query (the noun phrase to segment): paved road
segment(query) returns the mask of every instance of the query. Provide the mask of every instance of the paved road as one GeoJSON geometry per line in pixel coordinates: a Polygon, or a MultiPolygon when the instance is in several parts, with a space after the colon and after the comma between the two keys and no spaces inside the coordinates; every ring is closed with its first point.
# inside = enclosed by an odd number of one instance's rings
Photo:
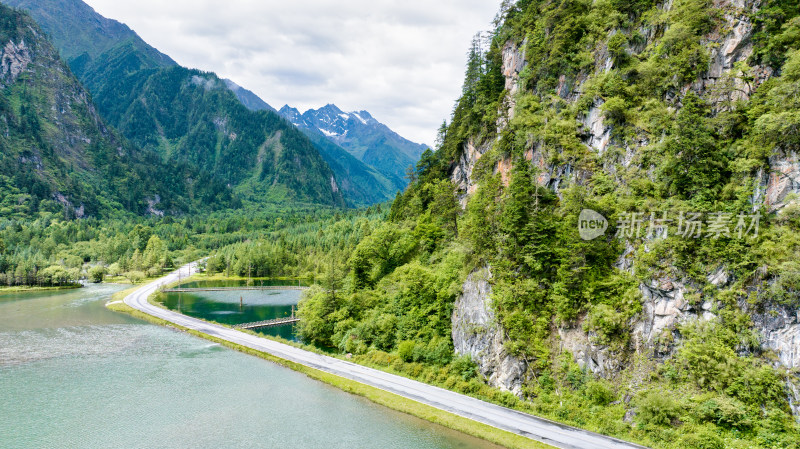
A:
{"type": "MultiPolygon", "coordinates": [[[[197,331],[323,371],[360,382],[437,408],[557,447],[567,449],[643,449],[641,446],[560,424],[409,379],[327,356],[317,354],[274,341],[206,322],[149,304],[147,298],[161,286],[178,280],[178,270],[166,276],[140,288],[125,298],[124,302],[134,308],[151,315],[197,331]]],[[[196,262],[185,266],[179,270],[184,278],[196,272],[196,262]]]]}

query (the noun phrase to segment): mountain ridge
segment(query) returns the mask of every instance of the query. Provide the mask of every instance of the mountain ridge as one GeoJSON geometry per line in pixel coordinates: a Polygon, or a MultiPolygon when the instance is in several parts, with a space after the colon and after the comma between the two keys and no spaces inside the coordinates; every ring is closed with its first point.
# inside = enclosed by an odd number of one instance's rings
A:
{"type": "MultiPolygon", "coordinates": [[[[331,168],[339,181],[339,186],[352,205],[357,206],[364,206],[391,200],[404,186],[392,182],[372,167],[360,161],[323,134],[317,130],[296,127],[307,136],[331,168]]],[[[224,80],[228,88],[232,90],[247,108],[254,111],[267,110],[278,112],[253,92],[243,88],[230,80],[224,80]]]]}
{"type": "Polygon", "coordinates": [[[175,61],[148,44],[134,31],[123,23],[100,15],[91,6],[80,0],[3,0],[2,3],[28,11],[34,19],[51,38],[53,43],[70,66],[77,60],[84,58],[94,59],[125,40],[162,66],[178,65],[175,61]]]}
{"type": "Polygon", "coordinates": [[[257,111],[262,110],[269,110],[277,113],[277,110],[275,109],[255,93],[241,86],[229,79],[223,79],[227,87],[237,96],[244,106],[251,110],[257,111]]]}
{"type": "Polygon", "coordinates": [[[376,119],[366,110],[346,113],[335,105],[330,103],[318,109],[309,109],[301,114],[296,108],[285,105],[278,112],[299,128],[322,134],[361,161],[373,167],[393,182],[393,184],[401,189],[407,185],[407,169],[414,166],[428,146],[412,142],[404,138],[376,119]]]}
{"type": "Polygon", "coordinates": [[[211,207],[233,192],[240,198],[255,202],[275,202],[296,201],[338,206],[346,204],[333,173],[310,141],[301,133],[262,103],[257,102],[253,93],[219,79],[216,75],[182,67],[142,40],[128,26],[102,16],[80,0],[9,0],[14,4],[29,11],[49,32],[64,58],[68,60],[74,72],[90,91],[101,115],[130,141],[157,156],[173,168],[171,177],[189,185],[187,203],[199,205],[207,204],[211,207]],[[249,100],[262,110],[252,111],[243,104],[249,100]]]}

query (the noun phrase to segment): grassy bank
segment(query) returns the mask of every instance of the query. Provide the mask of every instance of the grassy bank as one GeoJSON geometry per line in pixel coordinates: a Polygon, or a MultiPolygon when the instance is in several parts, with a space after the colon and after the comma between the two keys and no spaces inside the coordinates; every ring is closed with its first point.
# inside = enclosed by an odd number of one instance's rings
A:
{"type": "Polygon", "coordinates": [[[67,290],[77,289],[83,286],[80,284],[73,284],[75,285],[55,286],[50,287],[38,286],[22,286],[4,287],[0,287],[0,295],[4,294],[15,293],[38,292],[50,291],[67,290]]]}
{"type": "Polygon", "coordinates": [[[111,310],[128,314],[151,323],[170,327],[219,344],[226,347],[276,363],[302,373],[309,377],[326,383],[349,393],[361,396],[383,406],[424,419],[431,422],[510,448],[529,449],[547,449],[551,446],[456,415],[371,386],[365,385],[355,381],[321,371],[262,352],[204,334],[200,332],[185,328],[147,314],[132,308],[123,302],[124,297],[133,292],[136,287],[113,294],[111,302],[106,306],[111,310]]]}
{"type": "Polygon", "coordinates": [[[131,282],[131,280],[122,275],[116,276],[105,276],[103,282],[106,283],[110,283],[126,285],[142,285],[150,282],[160,278],[165,274],[163,273],[156,276],[147,276],[135,282],[131,282]]]}

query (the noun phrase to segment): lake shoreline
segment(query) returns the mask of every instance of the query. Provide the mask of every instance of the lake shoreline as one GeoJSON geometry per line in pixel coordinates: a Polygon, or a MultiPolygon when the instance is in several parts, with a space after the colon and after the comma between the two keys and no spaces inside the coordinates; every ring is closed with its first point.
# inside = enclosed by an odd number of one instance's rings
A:
{"type": "Polygon", "coordinates": [[[316,279],[312,278],[303,278],[282,276],[272,277],[252,277],[233,275],[229,276],[222,273],[218,273],[210,275],[205,273],[200,274],[194,274],[183,279],[182,279],[181,283],[187,282],[206,281],[245,281],[249,280],[254,282],[259,281],[275,280],[278,281],[300,281],[309,283],[313,283],[316,279]]]}
{"type": "MultiPolygon", "coordinates": [[[[124,303],[123,299],[138,288],[138,286],[115,293],[105,306],[111,310],[130,315],[157,325],[163,326],[207,340],[246,354],[252,355],[288,368],[352,394],[363,397],[375,403],[406,414],[506,447],[516,449],[552,449],[552,446],[466,418],[436,408],[380,389],[280,358],[268,353],[245,347],[201,332],[186,328],[150,315],[135,309],[124,303]]],[[[276,338],[271,339],[307,350],[312,349],[305,345],[276,338]]],[[[152,304],[164,309],[164,305],[153,300],[154,294],[147,299],[152,304]]],[[[206,278],[203,276],[195,276],[195,280],[206,278]]],[[[175,282],[168,286],[179,284],[175,282]]],[[[262,335],[258,337],[271,338],[262,335]]]]}

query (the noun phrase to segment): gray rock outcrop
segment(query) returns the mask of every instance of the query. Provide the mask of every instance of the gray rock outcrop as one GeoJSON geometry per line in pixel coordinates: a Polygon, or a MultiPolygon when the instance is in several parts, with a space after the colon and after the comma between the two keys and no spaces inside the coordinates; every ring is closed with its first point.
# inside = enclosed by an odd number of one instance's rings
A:
{"type": "Polygon", "coordinates": [[[465,146],[464,150],[461,155],[451,174],[451,179],[456,186],[458,199],[462,209],[465,208],[470,195],[471,195],[477,190],[477,184],[471,175],[478,160],[484,154],[491,148],[491,143],[482,145],[476,145],[471,139],[465,146]]]}
{"type": "Polygon", "coordinates": [[[788,306],[772,305],[758,312],[750,311],[754,326],[762,333],[762,349],[774,351],[778,357],[780,364],[790,369],[800,368],[800,310],[788,306]]]}
{"type": "Polygon", "coordinates": [[[15,44],[13,41],[9,41],[3,49],[0,58],[0,74],[7,85],[13,83],[22,72],[26,70],[27,66],[31,63],[32,59],[24,40],[21,40],[19,44],[15,44]]]}
{"type": "Polygon", "coordinates": [[[505,339],[502,327],[497,322],[491,306],[491,294],[490,273],[487,268],[470,274],[463,286],[462,294],[457,299],[452,317],[452,336],[456,353],[460,355],[469,355],[478,365],[480,373],[490,385],[505,391],[509,391],[518,396],[522,396],[522,386],[528,364],[507,353],[503,345],[505,339]]]}

